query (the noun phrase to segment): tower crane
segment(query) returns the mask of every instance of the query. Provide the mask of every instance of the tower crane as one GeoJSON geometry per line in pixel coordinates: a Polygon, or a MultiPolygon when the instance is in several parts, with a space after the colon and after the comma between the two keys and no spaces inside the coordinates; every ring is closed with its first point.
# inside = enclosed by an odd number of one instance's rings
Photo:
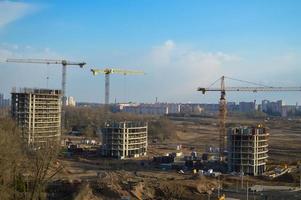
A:
{"type": "Polygon", "coordinates": [[[105,76],[105,105],[107,106],[109,104],[110,92],[110,75],[113,74],[133,75],[142,75],[146,74],[142,71],[132,70],[114,69],[110,68],[106,68],[104,69],[91,69],[91,71],[93,74],[95,76],[99,74],[104,74],[105,76]]]}
{"type": "Polygon", "coordinates": [[[79,66],[81,69],[87,63],[83,62],[78,62],[63,60],[42,59],[7,59],[6,62],[20,63],[24,63],[43,64],[61,64],[62,66],[62,78],[61,82],[62,96],[62,102],[63,108],[65,107],[66,103],[66,82],[67,70],[67,66],[79,66]]]}
{"type": "Polygon", "coordinates": [[[226,92],[296,92],[301,91],[301,87],[274,87],[266,86],[261,84],[249,82],[250,81],[245,81],[228,77],[223,76],[217,80],[208,87],[207,88],[201,87],[198,88],[197,91],[201,91],[203,95],[207,92],[215,91],[220,92],[219,111],[219,153],[220,159],[222,162],[225,158],[225,154],[226,132],[226,123],[227,109],[226,96],[226,92]],[[225,78],[242,82],[255,85],[254,87],[226,87],[225,84],[225,78]],[[210,87],[212,86],[219,81],[220,81],[220,87],[214,88],[210,87]]]}

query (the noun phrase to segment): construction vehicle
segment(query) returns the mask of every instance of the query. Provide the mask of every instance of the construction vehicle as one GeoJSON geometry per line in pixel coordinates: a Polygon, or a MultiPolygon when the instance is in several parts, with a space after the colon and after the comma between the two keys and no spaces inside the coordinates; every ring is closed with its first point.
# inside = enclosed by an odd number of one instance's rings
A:
{"type": "Polygon", "coordinates": [[[115,69],[110,68],[107,68],[103,69],[91,69],[92,72],[94,76],[95,76],[99,74],[104,74],[105,76],[105,104],[106,106],[109,105],[110,91],[110,75],[113,74],[131,75],[142,75],[146,74],[142,71],[133,70],[129,70],[115,69]]]}
{"type": "Polygon", "coordinates": [[[222,196],[217,199],[219,200],[226,200],[226,197],[224,193],[222,196]]]}
{"type": "Polygon", "coordinates": [[[207,92],[215,91],[220,92],[219,111],[219,153],[220,161],[224,161],[225,159],[225,154],[226,132],[226,121],[227,111],[226,92],[285,92],[289,91],[290,92],[294,92],[301,91],[301,87],[274,87],[266,86],[262,84],[255,83],[248,81],[241,80],[223,76],[217,80],[210,85],[210,86],[205,88],[200,86],[197,90],[197,91],[201,91],[203,95],[207,92]],[[225,84],[225,78],[249,84],[256,85],[253,87],[226,87],[225,84]],[[213,88],[212,86],[219,81],[220,81],[220,87],[213,88]]]}
{"type": "Polygon", "coordinates": [[[74,66],[76,65],[80,67],[81,69],[87,63],[83,62],[76,62],[64,60],[60,60],[42,59],[7,59],[6,62],[20,63],[24,63],[43,64],[61,64],[62,66],[62,78],[61,82],[62,98],[62,102],[63,108],[65,107],[66,103],[66,86],[67,66],[74,66]]]}

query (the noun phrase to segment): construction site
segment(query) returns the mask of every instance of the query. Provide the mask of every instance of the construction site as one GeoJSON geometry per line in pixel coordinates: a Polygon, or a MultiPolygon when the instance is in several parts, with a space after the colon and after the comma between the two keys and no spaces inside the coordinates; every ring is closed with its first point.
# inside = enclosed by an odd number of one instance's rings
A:
{"type": "MultiPolygon", "coordinates": [[[[228,77],[222,77],[206,88],[201,87],[196,90],[205,94],[210,91],[220,92],[219,108],[217,114],[195,114],[195,109],[188,109],[186,104],[183,114],[165,114],[161,116],[154,115],[152,110],[149,114],[128,114],[120,112],[113,112],[114,105],[110,103],[110,80],[109,75],[113,73],[139,75],[145,73],[140,71],[113,69],[96,70],[92,69],[93,75],[100,73],[105,74],[105,85],[104,104],[95,108],[81,108],[67,106],[66,101],[66,65],[84,65],[84,62],[15,59],[11,59],[7,62],[47,64],[62,64],[62,90],[20,88],[18,92],[15,88],[11,94],[11,116],[16,122],[27,144],[35,149],[55,143],[60,144],[60,153],[56,161],[58,171],[48,185],[48,193],[55,195],[50,199],[72,198],[89,199],[220,199],[226,198],[243,199],[251,197],[255,199],[272,199],[276,196],[282,196],[288,199],[295,199],[301,197],[300,185],[298,180],[301,154],[300,149],[301,135],[300,119],[270,118],[265,116],[257,117],[246,116],[239,113],[227,113],[226,92],[280,92],[287,91],[292,92],[301,91],[300,87],[267,87],[263,86],[249,87],[227,87],[225,81],[228,77]],[[211,87],[220,80],[220,87],[211,87]],[[291,146],[281,145],[286,140],[291,146]],[[57,191],[58,186],[63,189],[57,191]]],[[[198,105],[198,111],[203,109],[198,105]]]]}
{"type": "Polygon", "coordinates": [[[268,139],[269,133],[266,132],[266,128],[264,128],[259,125],[258,127],[236,127],[228,129],[228,171],[233,172],[243,172],[246,174],[254,176],[262,175],[266,170],[266,165],[268,157],[268,139]]]}
{"type": "Polygon", "coordinates": [[[101,151],[103,156],[119,158],[121,159],[134,157],[145,156],[147,152],[147,146],[148,142],[147,137],[147,124],[140,122],[117,122],[119,123],[113,122],[106,122],[104,127],[106,127],[102,129],[102,147],[101,151]]]}
{"type": "Polygon", "coordinates": [[[279,3],[255,6],[250,3],[235,7],[237,2],[215,4],[190,2],[186,4],[182,2],[175,5],[171,2],[154,4],[127,1],[115,3],[109,1],[96,3],[98,6],[82,3],[42,3],[8,0],[0,3],[0,16],[8,16],[0,24],[0,33],[4,40],[0,40],[1,87],[0,92],[0,199],[33,200],[241,200],[290,200],[301,199],[301,118],[299,65],[300,49],[298,29],[299,7],[292,4],[284,6],[279,3]],[[26,16],[23,21],[15,22],[26,16]],[[297,31],[286,32],[293,28],[297,31]],[[156,42],[166,40],[161,44],[156,42]]]}

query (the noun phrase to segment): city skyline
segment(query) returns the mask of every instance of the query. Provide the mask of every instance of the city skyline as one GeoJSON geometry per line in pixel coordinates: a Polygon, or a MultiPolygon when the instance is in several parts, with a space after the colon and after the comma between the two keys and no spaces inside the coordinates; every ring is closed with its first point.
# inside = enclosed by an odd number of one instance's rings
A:
{"type": "MultiPolygon", "coordinates": [[[[146,71],[147,75],[131,77],[111,76],[111,103],[115,98],[120,102],[154,102],[157,96],[159,102],[175,102],[214,103],[218,102],[219,93],[203,95],[196,91],[197,87],[210,85],[213,81],[223,75],[273,86],[300,86],[301,82],[299,78],[301,71],[300,64],[301,44],[298,37],[301,33],[299,8],[301,3],[294,1],[283,3],[279,1],[268,2],[256,1],[249,2],[231,1],[224,3],[215,4],[208,1],[192,1],[188,4],[181,1],[117,1],[105,1],[88,4],[77,2],[72,3],[53,1],[0,1],[0,58],[3,62],[7,58],[50,58],[57,59],[64,58],[89,63],[84,69],[74,67],[68,69],[67,86],[67,96],[74,96],[79,102],[104,102],[104,76],[93,77],[89,68],[113,67],[146,71]]],[[[1,62],[0,91],[8,97],[12,87],[30,87],[60,89],[61,75],[61,66],[14,64],[1,62]],[[48,85],[46,79],[49,75],[48,85]]],[[[268,99],[273,101],[281,99],[290,104],[300,103],[300,93],[238,93],[228,93],[227,101],[248,101],[268,99]]],[[[232,86],[236,82],[226,82],[232,86]]]]}

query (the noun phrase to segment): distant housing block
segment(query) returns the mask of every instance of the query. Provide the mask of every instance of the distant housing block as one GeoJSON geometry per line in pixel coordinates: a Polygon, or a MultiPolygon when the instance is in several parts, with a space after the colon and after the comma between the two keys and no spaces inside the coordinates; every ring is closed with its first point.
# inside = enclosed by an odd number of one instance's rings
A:
{"type": "Polygon", "coordinates": [[[260,126],[254,127],[236,127],[228,129],[228,168],[231,173],[233,171],[238,172],[242,172],[245,174],[257,176],[262,174],[266,169],[266,163],[268,156],[268,141],[269,133],[267,133],[267,129],[259,125],[260,126]]]}
{"type": "Polygon", "coordinates": [[[121,159],[132,157],[137,157],[141,156],[146,155],[148,143],[147,141],[148,133],[148,126],[146,122],[106,122],[105,127],[102,131],[103,135],[103,143],[102,152],[103,156],[113,157],[121,159]]]}
{"type": "Polygon", "coordinates": [[[29,144],[38,145],[43,145],[40,143],[45,143],[49,142],[58,141],[60,137],[61,133],[61,90],[37,89],[22,88],[18,92],[13,88],[12,95],[12,99],[11,110],[13,119],[15,119],[22,133],[24,138],[29,144]]]}
{"type": "Polygon", "coordinates": [[[5,108],[9,107],[10,103],[10,100],[9,99],[5,99],[3,94],[0,93],[0,108],[5,108]]]}

